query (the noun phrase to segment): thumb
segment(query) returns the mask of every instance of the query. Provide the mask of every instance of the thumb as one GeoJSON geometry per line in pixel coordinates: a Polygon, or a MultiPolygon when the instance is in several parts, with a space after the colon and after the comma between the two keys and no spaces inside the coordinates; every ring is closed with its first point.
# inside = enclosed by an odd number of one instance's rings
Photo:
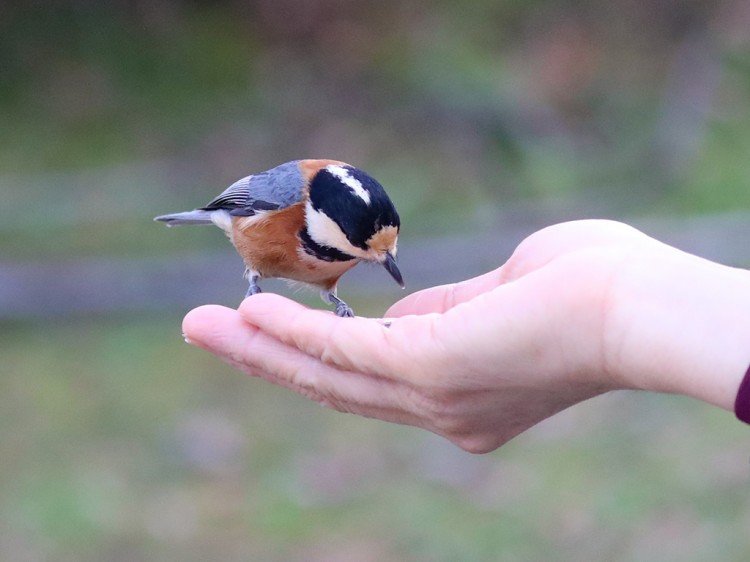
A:
{"type": "Polygon", "coordinates": [[[457,283],[433,287],[412,294],[392,305],[386,313],[385,317],[397,317],[409,315],[420,315],[432,313],[443,313],[457,305],[470,300],[483,293],[490,291],[502,283],[501,278],[501,267],[477,277],[457,283]]]}

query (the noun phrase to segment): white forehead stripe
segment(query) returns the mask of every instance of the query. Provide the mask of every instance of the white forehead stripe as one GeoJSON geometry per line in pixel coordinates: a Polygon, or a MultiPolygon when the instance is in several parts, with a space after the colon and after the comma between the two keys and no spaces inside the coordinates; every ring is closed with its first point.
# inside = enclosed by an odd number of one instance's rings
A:
{"type": "Polygon", "coordinates": [[[335,165],[331,164],[331,165],[326,166],[326,170],[335,176],[367,204],[370,205],[370,194],[362,185],[360,181],[350,175],[347,169],[339,165],[335,165]]]}

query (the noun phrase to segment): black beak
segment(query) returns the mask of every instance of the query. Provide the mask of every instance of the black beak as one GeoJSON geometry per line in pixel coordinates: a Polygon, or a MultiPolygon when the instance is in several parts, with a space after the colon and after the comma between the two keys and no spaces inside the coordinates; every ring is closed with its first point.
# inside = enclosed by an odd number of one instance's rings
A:
{"type": "Polygon", "coordinates": [[[399,285],[402,289],[406,287],[405,286],[402,276],[396,264],[395,259],[392,254],[386,252],[386,258],[383,264],[384,267],[393,278],[399,285]]]}

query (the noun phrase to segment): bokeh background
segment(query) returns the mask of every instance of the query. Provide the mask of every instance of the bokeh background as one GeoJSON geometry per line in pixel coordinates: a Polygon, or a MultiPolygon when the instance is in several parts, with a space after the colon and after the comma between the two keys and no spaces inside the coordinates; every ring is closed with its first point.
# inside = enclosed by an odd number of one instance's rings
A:
{"type": "MultiPolygon", "coordinates": [[[[218,229],[170,229],[151,222],[153,215],[198,207],[237,178],[295,158],[331,156],[371,171],[386,186],[403,216],[400,261],[409,290],[465,278],[499,265],[525,236],[547,224],[576,218],[605,217],[624,220],[685,249],[734,265],[750,266],[750,3],[745,0],[473,1],[320,0],[185,1],[4,0],[0,10],[0,559],[29,561],[232,560],[378,561],[519,560],[744,560],[750,548],[750,438],[732,415],[684,398],[622,393],[596,399],[552,418],[491,455],[472,456],[423,431],[337,414],[234,371],[181,341],[180,319],[190,308],[210,301],[235,306],[245,291],[241,264],[218,229]]],[[[402,294],[380,269],[364,268],[344,278],[339,291],[361,314],[380,315],[402,294]]],[[[319,307],[317,295],[293,294],[282,284],[267,286],[319,307]]]]}

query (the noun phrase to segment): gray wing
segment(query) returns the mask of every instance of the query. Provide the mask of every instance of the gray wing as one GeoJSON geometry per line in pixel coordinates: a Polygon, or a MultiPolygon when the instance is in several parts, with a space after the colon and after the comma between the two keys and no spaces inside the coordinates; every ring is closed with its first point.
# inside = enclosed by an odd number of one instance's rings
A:
{"type": "Polygon", "coordinates": [[[233,216],[251,216],[261,211],[282,209],[300,201],[305,180],[299,168],[299,161],[291,161],[259,174],[248,176],[239,180],[230,186],[222,193],[201,209],[208,211],[221,209],[228,210],[233,216]]]}

